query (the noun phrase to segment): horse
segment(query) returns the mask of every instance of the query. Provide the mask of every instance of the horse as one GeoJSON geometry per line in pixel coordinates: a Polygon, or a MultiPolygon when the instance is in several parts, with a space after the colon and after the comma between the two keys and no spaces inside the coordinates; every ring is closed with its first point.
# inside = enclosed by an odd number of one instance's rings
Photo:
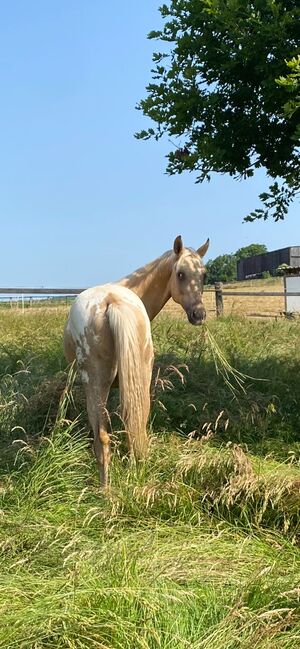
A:
{"type": "Polygon", "coordinates": [[[105,489],[108,484],[108,474],[110,459],[109,416],[107,409],[107,400],[112,387],[119,385],[121,410],[121,417],[124,424],[130,456],[140,460],[146,457],[148,444],[146,429],[150,408],[150,388],[154,356],[150,323],[171,297],[183,307],[191,324],[200,325],[205,320],[206,314],[202,299],[205,269],[202,259],[207,251],[210,239],[197,250],[184,247],[181,236],[177,236],[171,249],[157,259],[116,282],[90,288],[79,294],[72,305],[64,331],[64,354],[69,363],[76,362],[85,391],[88,418],[94,435],[94,448],[99,468],[100,482],[105,489]]]}

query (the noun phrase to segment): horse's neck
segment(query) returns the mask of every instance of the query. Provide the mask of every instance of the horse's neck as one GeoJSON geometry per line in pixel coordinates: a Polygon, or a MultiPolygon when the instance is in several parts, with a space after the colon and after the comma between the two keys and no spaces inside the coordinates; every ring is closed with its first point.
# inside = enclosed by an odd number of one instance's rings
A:
{"type": "Polygon", "coordinates": [[[137,294],[143,302],[150,320],[152,320],[161,310],[171,296],[170,285],[170,280],[172,269],[172,262],[173,252],[168,252],[158,259],[135,271],[128,276],[120,280],[118,283],[130,289],[137,294]]]}

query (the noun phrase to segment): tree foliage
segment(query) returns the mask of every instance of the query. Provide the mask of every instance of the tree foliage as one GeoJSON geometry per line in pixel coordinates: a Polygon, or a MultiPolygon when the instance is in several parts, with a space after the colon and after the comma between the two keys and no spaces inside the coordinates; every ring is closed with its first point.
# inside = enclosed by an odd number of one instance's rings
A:
{"type": "Polygon", "coordinates": [[[274,181],[268,191],[260,196],[265,208],[254,212],[248,218],[267,218],[271,213],[275,219],[284,218],[287,208],[299,189],[300,170],[299,149],[299,104],[297,98],[299,78],[282,80],[286,73],[286,61],[298,56],[300,44],[300,0],[186,0],[170,0],[159,9],[165,22],[162,30],[150,32],[149,37],[166,45],[163,52],[153,53],[152,81],[147,88],[147,97],[138,104],[144,114],[152,119],[156,126],[140,132],[137,137],[145,139],[153,136],[157,139],[166,134],[171,138],[173,147],[168,156],[167,173],[172,174],[193,171],[197,171],[197,183],[209,178],[212,172],[228,173],[237,178],[247,178],[253,175],[255,169],[263,167],[274,181]],[[278,185],[277,178],[283,179],[283,186],[278,185]],[[287,103],[287,89],[291,99],[287,103]]]}
{"type": "MultiPolygon", "coordinates": [[[[275,220],[282,219],[287,212],[290,204],[300,193],[300,178],[296,167],[296,171],[294,175],[288,175],[284,183],[280,187],[277,181],[269,187],[269,191],[260,194],[260,199],[264,205],[264,209],[257,209],[249,215],[245,220],[252,221],[258,218],[263,218],[266,220],[271,213],[274,216],[275,220]]],[[[291,73],[276,79],[276,83],[282,87],[290,94],[290,98],[283,106],[283,112],[287,120],[296,118],[296,128],[292,138],[298,147],[300,140],[300,56],[299,55],[286,62],[291,73]]]]}
{"type": "Polygon", "coordinates": [[[243,258],[245,258],[257,255],[266,253],[267,252],[267,248],[265,244],[259,244],[255,243],[241,248],[236,251],[235,256],[235,257],[237,261],[243,258]]]}
{"type": "Polygon", "coordinates": [[[299,143],[300,139],[300,120],[299,116],[300,102],[300,53],[297,57],[293,57],[291,60],[286,62],[290,72],[287,76],[276,79],[277,84],[283,87],[290,93],[291,97],[284,105],[284,112],[287,118],[292,118],[298,113],[295,135],[294,133],[293,139],[299,143]]]}
{"type": "Polygon", "coordinates": [[[260,254],[267,253],[267,247],[263,244],[254,243],[247,246],[240,248],[233,254],[220,255],[213,260],[209,260],[206,264],[206,281],[209,285],[219,281],[224,282],[231,282],[237,280],[237,263],[240,259],[260,254]]]}
{"type": "Polygon", "coordinates": [[[226,282],[235,281],[237,277],[237,262],[235,256],[231,254],[225,254],[217,257],[213,260],[209,260],[206,264],[206,280],[208,284],[213,284],[219,281],[226,282]]]}

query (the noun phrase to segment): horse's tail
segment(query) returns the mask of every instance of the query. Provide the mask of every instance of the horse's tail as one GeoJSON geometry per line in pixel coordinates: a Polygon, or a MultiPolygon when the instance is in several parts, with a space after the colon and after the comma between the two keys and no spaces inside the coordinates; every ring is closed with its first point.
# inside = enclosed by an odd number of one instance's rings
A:
{"type": "Polygon", "coordinates": [[[117,362],[121,409],[121,416],[127,433],[129,448],[138,460],[145,457],[148,447],[148,442],[146,428],[150,407],[150,387],[153,357],[153,348],[149,318],[141,303],[141,307],[113,300],[109,303],[107,314],[113,338],[117,362]]]}

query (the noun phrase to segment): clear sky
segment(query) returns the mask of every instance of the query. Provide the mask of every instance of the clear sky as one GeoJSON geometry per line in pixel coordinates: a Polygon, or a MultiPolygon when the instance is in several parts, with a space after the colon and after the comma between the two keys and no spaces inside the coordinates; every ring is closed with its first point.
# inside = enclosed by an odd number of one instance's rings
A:
{"type": "Polygon", "coordinates": [[[193,175],[168,177],[164,172],[168,142],[138,142],[132,134],[150,124],[134,107],[145,94],[145,87],[150,80],[151,56],[154,44],[146,38],[147,33],[161,25],[158,0],[137,0],[106,2],[99,0],[16,0],[1,3],[0,11],[1,129],[0,164],[0,209],[1,229],[0,286],[63,287],[83,287],[117,279],[170,249],[175,236],[181,233],[187,246],[198,247],[209,235],[212,244],[206,258],[213,258],[254,242],[265,243],[270,250],[291,245],[300,245],[299,220],[299,205],[292,208],[285,222],[244,224],[242,216],[258,206],[257,194],[269,185],[261,172],[254,180],[242,182],[216,175],[210,184],[195,185],[193,175]]]}

